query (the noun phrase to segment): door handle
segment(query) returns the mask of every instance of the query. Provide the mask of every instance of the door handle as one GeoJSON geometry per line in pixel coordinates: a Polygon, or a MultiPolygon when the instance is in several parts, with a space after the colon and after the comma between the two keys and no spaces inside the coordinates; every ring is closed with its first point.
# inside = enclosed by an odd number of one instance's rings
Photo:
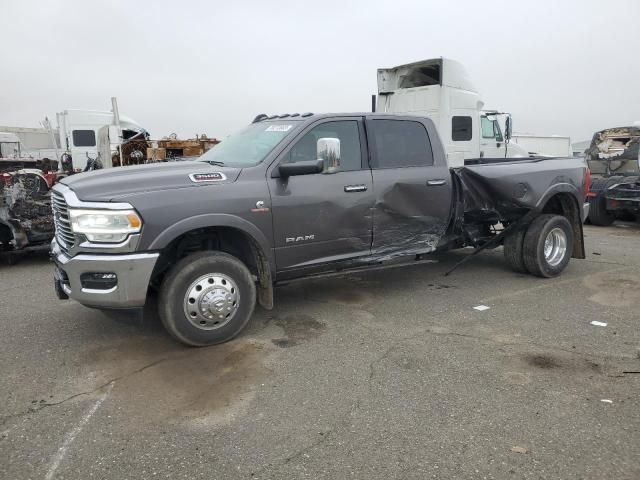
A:
{"type": "Polygon", "coordinates": [[[348,186],[344,186],[344,191],[348,193],[358,192],[362,192],[367,190],[367,186],[365,185],[346,185],[348,186]]]}
{"type": "Polygon", "coordinates": [[[435,179],[433,180],[428,180],[427,182],[427,186],[439,186],[446,185],[446,183],[447,183],[445,179],[435,179]]]}

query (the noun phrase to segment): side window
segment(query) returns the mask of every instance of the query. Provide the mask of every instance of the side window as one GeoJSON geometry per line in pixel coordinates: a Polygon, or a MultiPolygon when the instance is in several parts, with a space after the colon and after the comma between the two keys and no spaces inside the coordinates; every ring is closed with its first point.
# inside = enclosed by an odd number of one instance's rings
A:
{"type": "Polygon", "coordinates": [[[472,117],[468,116],[452,116],[452,141],[470,141],[472,138],[472,117]]]}
{"type": "Polygon", "coordinates": [[[482,116],[481,119],[481,123],[482,137],[485,138],[495,138],[494,124],[492,120],[490,120],[486,117],[482,116]]]}
{"type": "Polygon", "coordinates": [[[360,170],[362,167],[362,160],[359,130],[357,121],[353,120],[346,121],[335,121],[323,123],[315,127],[305,134],[291,149],[285,160],[286,163],[313,160],[317,159],[317,141],[321,138],[338,138],[340,141],[340,167],[342,171],[360,170]]]}
{"type": "Polygon", "coordinates": [[[483,116],[481,118],[481,122],[482,138],[490,138],[494,139],[498,142],[503,142],[503,138],[501,130],[499,124],[497,120],[492,120],[488,118],[483,116]]]}
{"type": "Polygon", "coordinates": [[[74,146],[79,147],[92,147],[96,146],[96,138],[94,130],[74,130],[72,133],[73,142],[74,146]]]}
{"type": "Polygon", "coordinates": [[[372,168],[380,169],[385,168],[395,168],[417,166],[428,166],[433,165],[433,155],[430,140],[424,126],[418,122],[407,120],[372,120],[370,123],[373,139],[375,154],[372,160],[372,168]]]}

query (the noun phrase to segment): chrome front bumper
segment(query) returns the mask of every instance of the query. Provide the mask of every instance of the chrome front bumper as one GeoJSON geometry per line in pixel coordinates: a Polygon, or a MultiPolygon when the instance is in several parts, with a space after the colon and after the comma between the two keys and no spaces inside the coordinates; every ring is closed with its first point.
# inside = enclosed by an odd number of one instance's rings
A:
{"type": "Polygon", "coordinates": [[[86,306],[105,308],[132,308],[144,306],[146,299],[148,287],[159,253],[103,254],[80,254],[70,257],[64,254],[54,240],[52,244],[52,255],[57,267],[55,280],[57,292],[62,292],[70,298],[86,306]],[[94,272],[108,272],[117,274],[117,285],[109,289],[91,289],[82,287],[80,278],[83,273],[92,273],[94,272]]]}

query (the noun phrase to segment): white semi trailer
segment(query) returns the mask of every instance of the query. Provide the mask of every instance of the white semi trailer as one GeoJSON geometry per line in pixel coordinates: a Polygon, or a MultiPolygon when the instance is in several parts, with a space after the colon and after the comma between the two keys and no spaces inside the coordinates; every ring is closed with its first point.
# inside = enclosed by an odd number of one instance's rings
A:
{"type": "Polygon", "coordinates": [[[516,143],[528,152],[531,156],[566,157],[573,156],[573,150],[570,137],[557,135],[545,136],[529,134],[522,134],[514,133],[511,139],[511,143],[516,143]]]}

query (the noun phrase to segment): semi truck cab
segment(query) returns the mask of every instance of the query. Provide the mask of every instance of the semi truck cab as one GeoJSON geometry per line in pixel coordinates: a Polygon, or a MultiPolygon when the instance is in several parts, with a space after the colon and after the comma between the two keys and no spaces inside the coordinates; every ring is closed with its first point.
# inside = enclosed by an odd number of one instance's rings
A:
{"type": "Polygon", "coordinates": [[[464,160],[473,158],[528,157],[528,151],[514,143],[509,143],[512,122],[510,114],[502,112],[483,110],[484,103],[478,91],[471,81],[468,73],[462,63],[446,58],[436,58],[384,69],[379,69],[377,73],[378,93],[376,110],[380,112],[399,113],[429,117],[433,120],[442,139],[450,166],[455,167],[464,165],[464,160]],[[503,119],[506,126],[504,135],[498,121],[503,119]]]}

